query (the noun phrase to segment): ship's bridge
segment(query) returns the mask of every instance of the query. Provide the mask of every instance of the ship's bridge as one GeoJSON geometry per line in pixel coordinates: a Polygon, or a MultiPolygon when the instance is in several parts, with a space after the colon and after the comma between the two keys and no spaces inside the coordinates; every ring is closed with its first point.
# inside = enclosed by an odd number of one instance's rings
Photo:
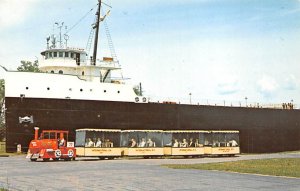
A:
{"type": "Polygon", "coordinates": [[[105,57],[101,60],[97,59],[95,64],[92,63],[92,57],[88,57],[84,49],[74,48],[63,48],[59,49],[55,48],[56,49],[48,49],[42,52],[41,51],[42,58],[39,62],[39,69],[43,72],[50,73],[71,75],[75,75],[82,79],[92,81],[98,78],[103,82],[111,82],[111,76],[110,71],[115,70],[122,69],[118,67],[118,62],[109,57],[105,57]]]}

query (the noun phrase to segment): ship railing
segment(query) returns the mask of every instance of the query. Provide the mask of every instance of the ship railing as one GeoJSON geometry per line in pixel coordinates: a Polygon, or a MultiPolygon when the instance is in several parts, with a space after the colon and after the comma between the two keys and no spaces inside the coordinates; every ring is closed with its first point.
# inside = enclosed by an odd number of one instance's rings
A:
{"type": "Polygon", "coordinates": [[[235,101],[218,100],[206,99],[200,99],[180,98],[182,99],[174,98],[159,98],[154,96],[150,96],[149,102],[153,103],[170,104],[176,104],[197,105],[213,106],[226,107],[243,107],[252,108],[273,109],[299,109],[298,104],[290,103],[284,103],[268,104],[256,102],[235,101]]]}

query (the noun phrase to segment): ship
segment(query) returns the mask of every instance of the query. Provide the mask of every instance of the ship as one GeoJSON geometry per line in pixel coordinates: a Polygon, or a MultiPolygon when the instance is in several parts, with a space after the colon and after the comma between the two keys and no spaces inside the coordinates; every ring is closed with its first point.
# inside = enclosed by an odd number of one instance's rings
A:
{"type": "Polygon", "coordinates": [[[300,150],[300,110],[285,107],[281,108],[271,108],[232,106],[224,106],[185,104],[174,102],[152,102],[150,98],[136,92],[132,86],[125,83],[123,79],[114,78],[113,72],[121,70],[118,61],[112,57],[97,58],[97,50],[99,26],[106,16],[101,16],[101,0],[97,4],[96,22],[93,27],[95,31],[93,55],[89,56],[85,49],[67,47],[68,37],[64,38],[67,42],[62,46],[62,40],[56,40],[54,36],[47,38],[47,49],[41,52],[42,58],[39,62],[39,72],[30,72],[10,71],[0,66],[0,76],[5,82],[5,98],[2,105],[5,116],[6,134],[6,152],[12,152],[16,151],[17,146],[21,145],[23,151],[27,151],[29,143],[33,136],[33,128],[37,126],[44,130],[56,129],[69,131],[69,139],[75,140],[75,130],[84,128],[109,129],[120,129],[125,130],[129,129],[174,130],[238,130],[240,134],[240,147],[242,153],[263,153],[300,150]]]}

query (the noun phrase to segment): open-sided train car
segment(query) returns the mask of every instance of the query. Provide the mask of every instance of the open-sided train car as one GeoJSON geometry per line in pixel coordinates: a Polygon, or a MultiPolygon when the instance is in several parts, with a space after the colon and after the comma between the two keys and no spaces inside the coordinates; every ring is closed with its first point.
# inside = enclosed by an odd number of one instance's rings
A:
{"type": "Polygon", "coordinates": [[[233,156],[240,153],[239,140],[239,131],[227,130],[229,131],[220,130],[218,131],[208,131],[210,132],[205,135],[204,149],[204,153],[205,155],[222,156],[226,155],[233,156]]]}
{"type": "Polygon", "coordinates": [[[123,148],[123,156],[141,156],[145,158],[162,156],[164,155],[163,142],[162,135],[163,137],[163,131],[161,130],[123,130],[121,134],[121,145],[123,148]]]}
{"type": "Polygon", "coordinates": [[[121,130],[117,129],[77,129],[76,132],[76,138],[75,145],[77,153],[77,157],[98,157],[101,159],[107,158],[112,159],[110,158],[120,157],[122,154],[122,150],[123,150],[120,146],[121,130]]]}

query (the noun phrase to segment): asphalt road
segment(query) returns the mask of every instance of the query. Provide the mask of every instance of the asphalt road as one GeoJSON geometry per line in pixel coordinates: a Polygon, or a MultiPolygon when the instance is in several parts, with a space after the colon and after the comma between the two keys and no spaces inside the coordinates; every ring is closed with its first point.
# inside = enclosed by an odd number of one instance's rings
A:
{"type": "Polygon", "coordinates": [[[294,178],[267,176],[200,170],[180,170],[164,168],[159,165],[164,164],[185,164],[215,162],[241,160],[265,158],[280,158],[284,157],[300,158],[300,151],[299,153],[279,154],[249,155],[242,155],[238,157],[183,159],[136,159],[98,160],[82,159],[75,161],[67,162],[63,161],[55,162],[31,162],[23,156],[5,157],[0,157],[0,187],[7,188],[10,190],[95,190],[127,190],[129,191],[142,190],[146,191],[151,190],[176,190],[180,191],[195,190],[206,190],[204,191],[217,190],[227,191],[242,190],[250,191],[257,190],[270,190],[300,191],[300,178],[294,178]]]}

